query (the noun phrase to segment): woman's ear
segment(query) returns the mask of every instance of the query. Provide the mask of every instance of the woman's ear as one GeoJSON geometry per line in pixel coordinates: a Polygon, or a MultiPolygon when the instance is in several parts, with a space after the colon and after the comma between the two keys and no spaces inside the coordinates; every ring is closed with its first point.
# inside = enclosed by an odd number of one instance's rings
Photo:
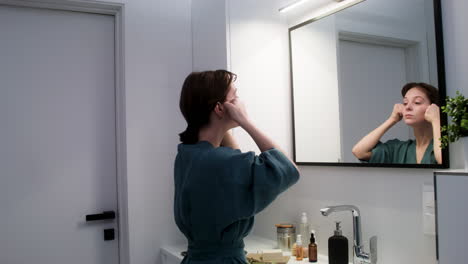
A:
{"type": "Polygon", "coordinates": [[[217,102],[216,107],[215,105],[214,111],[216,115],[219,119],[222,119],[224,115],[225,109],[223,105],[219,102],[217,102]]]}

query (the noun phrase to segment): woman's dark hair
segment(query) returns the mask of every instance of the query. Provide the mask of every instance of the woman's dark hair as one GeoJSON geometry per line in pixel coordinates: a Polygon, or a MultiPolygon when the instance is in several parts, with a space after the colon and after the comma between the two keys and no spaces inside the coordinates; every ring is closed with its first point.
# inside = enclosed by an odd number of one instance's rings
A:
{"type": "Polygon", "coordinates": [[[183,84],[179,104],[180,109],[187,123],[187,129],[183,132],[179,134],[180,141],[185,144],[194,144],[198,142],[198,135],[200,128],[208,124],[210,120],[210,114],[218,102],[223,103],[226,99],[227,94],[231,83],[235,81],[236,77],[235,74],[225,70],[218,70],[214,71],[193,72],[187,76],[183,84]]]}
{"type": "Polygon", "coordinates": [[[426,95],[429,98],[430,102],[435,104],[439,106],[439,93],[438,89],[431,85],[426,83],[422,83],[411,82],[413,83],[408,83],[404,85],[401,91],[402,96],[405,97],[406,94],[410,89],[415,88],[420,88],[426,95]]]}

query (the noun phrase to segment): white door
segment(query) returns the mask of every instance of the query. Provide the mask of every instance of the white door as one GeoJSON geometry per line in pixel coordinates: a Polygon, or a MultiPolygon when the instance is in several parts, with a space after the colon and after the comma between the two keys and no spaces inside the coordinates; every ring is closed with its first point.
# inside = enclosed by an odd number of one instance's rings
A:
{"type": "Polygon", "coordinates": [[[42,9],[8,7],[0,5],[0,253],[0,264],[79,264],[118,263],[117,219],[86,222],[85,215],[117,210],[116,153],[114,62],[114,16],[42,9]],[[104,241],[103,229],[114,229],[116,239],[104,241]]]}
{"type": "MultiPolygon", "coordinates": [[[[407,81],[407,57],[404,48],[381,45],[377,45],[343,40],[339,40],[339,79],[340,101],[340,112],[343,158],[344,162],[357,162],[351,151],[354,145],[363,137],[377,127],[389,117],[393,109],[394,104],[402,102],[401,88],[407,81]]],[[[382,137],[381,141],[395,138],[406,140],[412,135],[411,130],[400,121],[382,137]]]]}

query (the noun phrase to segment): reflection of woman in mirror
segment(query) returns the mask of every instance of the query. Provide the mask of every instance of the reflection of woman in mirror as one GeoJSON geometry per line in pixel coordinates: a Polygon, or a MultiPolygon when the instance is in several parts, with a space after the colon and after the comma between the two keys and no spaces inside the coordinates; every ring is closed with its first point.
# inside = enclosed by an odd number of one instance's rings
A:
{"type": "Polygon", "coordinates": [[[402,88],[403,104],[395,104],[390,117],[374,130],[360,140],[353,148],[352,152],[359,160],[374,163],[429,164],[442,164],[442,157],[440,143],[440,121],[438,91],[435,87],[425,83],[408,83],[402,88]],[[413,128],[415,140],[408,140],[402,141],[398,139],[389,140],[384,143],[380,142],[381,137],[393,126],[401,120],[403,119],[405,123],[413,128]]]}

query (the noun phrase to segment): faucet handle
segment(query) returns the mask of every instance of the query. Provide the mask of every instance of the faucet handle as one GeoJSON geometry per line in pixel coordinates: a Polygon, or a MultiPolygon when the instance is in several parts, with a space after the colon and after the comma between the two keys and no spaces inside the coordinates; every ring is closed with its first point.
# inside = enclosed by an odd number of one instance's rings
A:
{"type": "Polygon", "coordinates": [[[371,264],[376,264],[377,262],[377,236],[372,236],[370,239],[370,256],[371,264]]]}

